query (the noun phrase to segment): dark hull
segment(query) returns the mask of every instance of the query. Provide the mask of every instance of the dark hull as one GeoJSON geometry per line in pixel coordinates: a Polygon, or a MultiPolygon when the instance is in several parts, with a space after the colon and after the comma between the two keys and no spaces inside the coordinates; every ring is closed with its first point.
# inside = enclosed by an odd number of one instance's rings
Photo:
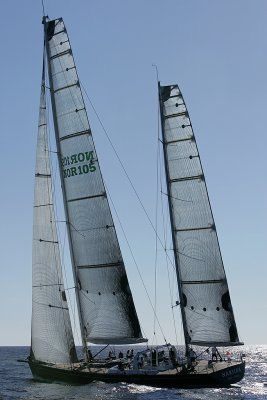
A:
{"type": "Polygon", "coordinates": [[[181,388],[222,387],[228,387],[232,384],[239,382],[243,378],[245,370],[245,363],[241,362],[213,372],[207,373],[190,373],[190,372],[166,374],[127,374],[122,371],[121,373],[117,374],[102,372],[96,372],[73,369],[56,368],[45,364],[30,361],[29,364],[34,378],[49,381],[65,382],[75,384],[86,384],[95,381],[99,381],[111,383],[125,382],[158,387],[181,388]]]}

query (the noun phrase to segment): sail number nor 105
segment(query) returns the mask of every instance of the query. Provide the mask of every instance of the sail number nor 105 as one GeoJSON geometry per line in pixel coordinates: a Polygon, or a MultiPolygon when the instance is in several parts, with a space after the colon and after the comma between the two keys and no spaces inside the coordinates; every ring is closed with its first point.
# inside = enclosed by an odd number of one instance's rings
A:
{"type": "Polygon", "coordinates": [[[93,151],[89,151],[87,152],[83,152],[75,154],[68,156],[62,157],[63,174],[64,178],[66,178],[78,175],[86,174],[90,172],[94,172],[96,170],[96,166],[94,164],[95,160],[94,153],[93,151]],[[74,166],[74,164],[79,164],[81,165],[74,166]]]}

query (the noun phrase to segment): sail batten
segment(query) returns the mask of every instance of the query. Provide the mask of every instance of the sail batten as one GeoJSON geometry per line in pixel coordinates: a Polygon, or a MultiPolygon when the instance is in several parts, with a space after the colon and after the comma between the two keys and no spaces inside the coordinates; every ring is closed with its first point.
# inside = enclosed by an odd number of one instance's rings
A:
{"type": "Polygon", "coordinates": [[[101,264],[95,265],[80,265],[76,267],[79,269],[84,269],[89,268],[87,269],[93,268],[112,267],[116,267],[121,265],[122,263],[119,261],[116,263],[101,264]]]}
{"type": "Polygon", "coordinates": [[[75,276],[80,313],[82,335],[86,340],[101,343],[124,343],[127,337],[129,342],[143,340],[140,327],[126,273],[98,161],[76,69],[66,29],[62,19],[47,22],[48,60],[50,64],[50,82],[53,112],[58,147],[59,161],[65,206],[66,217],[72,256],[73,270],[75,276]]]}
{"type": "Polygon", "coordinates": [[[73,138],[74,137],[85,135],[87,136],[91,134],[92,133],[88,130],[84,131],[78,132],[75,132],[69,135],[64,136],[60,138],[60,141],[73,138]]]}
{"type": "MultiPolygon", "coordinates": [[[[63,51],[60,53],[55,54],[50,57],[50,60],[54,60],[56,58],[64,56],[68,54],[71,54],[71,49],[67,49],[66,51],[63,51]]],[[[67,41],[64,42],[67,43],[67,41]]],[[[62,41],[61,43],[63,43],[62,41]]]]}
{"type": "Polygon", "coordinates": [[[183,284],[201,284],[220,283],[224,282],[224,279],[212,279],[208,280],[200,280],[182,281],[183,284]]]}
{"type": "Polygon", "coordinates": [[[186,344],[210,345],[214,343],[224,346],[229,346],[233,343],[240,344],[237,331],[221,254],[202,167],[189,115],[180,90],[176,84],[169,86],[159,86],[164,153],[165,159],[167,184],[171,218],[175,259],[186,344]]]}
{"type": "Polygon", "coordinates": [[[170,183],[180,182],[182,181],[197,180],[201,180],[203,179],[203,175],[198,175],[196,176],[188,176],[177,178],[170,179],[170,183]]]}
{"type": "Polygon", "coordinates": [[[206,229],[210,230],[215,228],[214,227],[209,225],[207,226],[199,227],[183,228],[175,229],[175,232],[182,232],[189,231],[204,230],[208,230],[206,229]]]}
{"type": "Polygon", "coordinates": [[[97,194],[90,196],[83,197],[77,198],[68,199],[68,202],[76,202],[84,200],[99,198],[104,197],[104,198],[106,197],[106,193],[99,193],[101,194],[97,194]]]}

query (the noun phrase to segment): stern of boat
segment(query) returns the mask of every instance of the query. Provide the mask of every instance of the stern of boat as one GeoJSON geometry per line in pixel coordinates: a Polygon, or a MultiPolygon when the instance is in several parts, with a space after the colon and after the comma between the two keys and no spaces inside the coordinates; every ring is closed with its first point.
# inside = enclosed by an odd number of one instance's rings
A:
{"type": "Polygon", "coordinates": [[[212,375],[212,379],[218,384],[224,386],[229,386],[238,382],[242,380],[244,376],[245,372],[245,361],[242,360],[241,362],[236,362],[229,364],[225,367],[223,368],[219,368],[214,371],[212,375]]]}

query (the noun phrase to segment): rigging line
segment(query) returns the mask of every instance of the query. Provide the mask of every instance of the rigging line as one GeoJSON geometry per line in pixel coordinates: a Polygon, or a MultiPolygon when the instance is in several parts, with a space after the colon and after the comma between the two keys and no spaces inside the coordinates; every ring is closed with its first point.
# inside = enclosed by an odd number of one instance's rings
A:
{"type": "Polygon", "coordinates": [[[39,305],[51,308],[54,308],[64,310],[68,310],[68,308],[64,307],[57,306],[45,303],[43,303],[36,301],[33,300],[34,303],[39,305]]]}
{"type": "MultiPolygon", "coordinates": [[[[171,280],[169,268],[168,258],[166,257],[167,272],[168,278],[169,289],[170,299],[171,310],[173,322],[174,330],[175,332],[176,342],[178,346],[178,338],[176,326],[174,313],[174,309],[172,305],[173,303],[174,292],[173,288],[171,288],[171,280]]],[[[173,282],[176,280],[174,279],[172,281],[173,282]]],[[[165,254],[166,256],[166,253],[165,254]]]]}
{"type": "MultiPolygon", "coordinates": [[[[162,173],[162,169],[160,169],[161,174],[160,175],[161,196],[161,206],[162,222],[163,226],[164,244],[164,250],[166,253],[167,249],[167,221],[165,221],[164,214],[165,216],[163,205],[164,207],[164,203],[162,198],[163,190],[163,184],[162,173]]],[[[160,158],[160,162],[162,166],[162,158],[160,158]]],[[[160,157],[162,153],[160,151],[159,153],[160,157]]],[[[160,146],[159,143],[158,146],[160,146]]]]}
{"type": "MultiPolygon", "coordinates": [[[[75,285],[74,287],[69,288],[65,289],[67,291],[68,301],[69,306],[73,323],[73,326],[76,337],[79,341],[80,346],[82,344],[81,340],[77,326],[75,316],[75,310],[74,312],[75,304],[76,303],[72,304],[72,300],[70,294],[70,290],[72,289],[76,289],[75,285]]],[[[62,244],[60,241],[61,246],[62,262],[63,271],[65,279],[66,285],[68,288],[68,280],[65,262],[65,246],[66,242],[67,228],[65,223],[65,226],[63,242],[62,244]]],[[[75,296],[74,298],[74,303],[75,301],[75,296]]]]}
{"type": "Polygon", "coordinates": [[[84,292],[84,290],[81,290],[81,294],[89,301],[95,305],[95,301],[91,300],[87,294],[87,293],[84,292]]]}
{"type": "Polygon", "coordinates": [[[184,253],[180,252],[178,252],[179,254],[190,259],[202,262],[205,262],[205,260],[190,256],[184,253]]]}
{"type": "Polygon", "coordinates": [[[87,237],[85,235],[80,232],[82,231],[77,230],[73,224],[69,221],[66,221],[66,224],[68,224],[79,234],[85,238],[87,237]]]}
{"type": "Polygon", "coordinates": [[[145,284],[143,279],[139,268],[137,262],[135,258],[129,242],[126,235],[125,231],[123,227],[120,219],[116,209],[109,192],[108,189],[108,188],[105,184],[109,198],[111,202],[117,218],[123,234],[130,252],[135,265],[141,281],[146,293],[148,299],[151,306],[153,312],[160,328],[162,335],[166,343],[167,343],[163,330],[161,326],[152,302],[145,284]]]}
{"type": "MultiPolygon", "coordinates": [[[[170,195],[170,199],[171,197],[172,199],[184,202],[194,203],[193,202],[192,200],[185,200],[174,196],[170,195]]],[[[168,194],[162,191],[161,192],[161,193],[168,197],[168,194]]]]}
{"type": "MultiPolygon", "coordinates": [[[[157,127],[157,137],[158,141],[157,152],[157,194],[159,191],[159,183],[160,181],[161,190],[161,194],[162,192],[162,177],[159,169],[160,161],[161,148],[159,144],[161,142],[160,135],[160,121],[159,117],[160,113],[159,103],[156,104],[158,104],[157,113],[158,118],[157,119],[158,122],[157,127]]],[[[170,301],[172,304],[172,297],[170,285],[170,279],[168,261],[168,257],[166,253],[166,241],[165,230],[163,230],[164,232],[164,248],[166,260],[167,270],[168,279],[169,285],[170,301]]],[[[157,199],[156,208],[156,232],[158,232],[158,221],[157,217],[158,207],[158,196],[155,198],[157,199]]],[[[177,334],[176,329],[173,308],[172,311],[172,316],[176,339],[177,343],[177,334]]],[[[156,260],[155,263],[155,308],[156,306],[156,284],[157,286],[156,277],[156,260]]],[[[153,64],[151,65],[155,67],[156,71],[157,78],[157,82],[159,81],[159,77],[157,65],[153,64]]],[[[161,210],[163,205],[162,198],[162,193],[161,195],[161,210]]],[[[156,238],[156,253],[157,251],[157,236],[156,238]]],[[[154,332],[155,330],[155,320],[154,322],[154,332]]],[[[165,225],[164,222],[164,217],[163,220],[163,226],[165,225]]]]}
{"type": "Polygon", "coordinates": [[[156,69],[157,81],[158,83],[159,81],[159,77],[158,68],[156,64],[152,64],[152,66],[156,69]]]}
{"type": "MultiPolygon", "coordinates": [[[[169,267],[168,260],[167,256],[166,259],[167,270],[168,280],[169,288],[170,300],[171,310],[173,322],[174,330],[175,332],[176,342],[178,346],[178,338],[176,326],[174,314],[174,310],[172,306],[173,302],[173,296],[174,298],[173,292],[173,288],[171,288],[171,281],[169,267]]],[[[174,282],[174,278],[172,281],[174,282]]],[[[166,256],[166,252],[165,255],[166,256]]]]}
{"type": "MultiPolygon", "coordinates": [[[[61,260],[62,271],[64,275],[64,280],[66,284],[67,288],[69,286],[66,268],[65,259],[65,255],[66,233],[66,221],[59,221],[57,215],[57,210],[58,209],[54,208],[54,211],[56,215],[57,232],[58,232],[60,248],[61,260]],[[61,235],[61,231],[59,228],[59,224],[60,222],[64,222],[65,225],[64,236],[62,241],[61,235]]],[[[69,289],[75,289],[75,287],[65,289],[65,291],[67,290],[67,293],[69,308],[72,318],[74,331],[76,336],[76,339],[77,337],[81,346],[81,342],[79,333],[76,322],[75,321],[75,314],[74,307],[75,307],[72,303],[72,302],[69,289]]],[[[57,168],[53,169],[51,164],[51,168],[54,172],[53,176],[55,176],[54,180],[52,180],[53,186],[53,196],[55,205],[57,205],[56,199],[56,195],[55,182],[57,174],[57,168]]]]}
{"type": "MultiPolygon", "coordinates": [[[[44,145],[48,147],[48,148],[44,151],[47,152],[48,157],[45,157],[45,161],[46,165],[45,164],[46,171],[50,172],[51,175],[51,170],[53,171],[50,157],[49,152],[49,141],[47,129],[46,125],[45,132],[46,144],[44,145]]],[[[52,206],[49,210],[50,213],[51,231],[54,241],[58,243],[58,237],[56,230],[54,229],[53,220],[56,225],[56,223],[54,213],[54,207],[52,206]]],[[[47,189],[49,196],[50,199],[51,197],[52,203],[54,203],[53,194],[53,184],[51,179],[49,182],[47,180],[47,189]]],[[[58,267],[58,262],[60,263],[60,259],[58,260],[58,255],[56,251],[56,248],[54,248],[54,254],[55,260],[57,260],[56,264],[58,267]]],[[[56,267],[57,277],[58,281],[61,281],[60,272],[56,267]]],[[[44,98],[45,104],[46,107],[46,98],[44,98]]],[[[46,91],[44,88],[44,93],[46,96],[46,91]]]]}
{"type": "MultiPolygon", "coordinates": [[[[45,147],[44,152],[48,154],[45,154],[45,172],[51,176],[51,166],[49,154],[47,150],[49,146],[48,140],[47,127],[47,123],[41,133],[44,139],[45,147]]],[[[43,54],[43,66],[41,92],[41,108],[47,110],[46,103],[45,75],[46,71],[45,66],[45,47],[44,45],[43,54]]],[[[51,227],[51,232],[53,241],[47,241],[45,242],[58,243],[58,239],[55,230],[54,232],[53,220],[54,214],[52,208],[49,208],[51,227]]],[[[53,204],[52,191],[51,180],[47,180],[46,185],[47,183],[47,191],[49,198],[53,204]]],[[[58,269],[56,269],[57,277],[58,282],[61,282],[61,278],[58,269]]],[[[54,247],[53,251],[54,253],[55,260],[57,260],[56,248],[54,247]]],[[[46,123],[47,121],[47,111],[44,117],[46,123]]],[[[39,129],[38,134],[39,136],[39,129]]]]}
{"type": "MultiPolygon", "coordinates": [[[[154,301],[155,313],[157,310],[157,264],[158,248],[158,244],[157,235],[155,235],[155,252],[154,271],[154,301]]],[[[155,225],[156,231],[157,233],[158,227],[158,162],[157,165],[157,174],[156,193],[156,212],[155,225]]],[[[156,323],[155,314],[154,316],[154,332],[155,334],[156,327],[156,323]]]]}
{"type": "Polygon", "coordinates": [[[63,220],[56,220],[57,223],[63,223],[68,224],[79,234],[85,238],[86,236],[80,232],[84,231],[89,231],[89,229],[85,230],[86,229],[82,230],[77,230],[73,224],[69,221],[63,220]]]}
{"type": "MultiPolygon", "coordinates": [[[[163,243],[156,230],[153,223],[146,210],[139,195],[138,194],[122,162],[108,134],[95,108],[82,83],[80,82],[84,92],[102,128],[110,144],[123,171],[139,202],[150,224],[158,239],[158,240],[164,250],[164,246],[163,243]]],[[[172,263],[171,258],[170,261],[172,263]]]]}
{"type": "MultiPolygon", "coordinates": [[[[164,215],[165,215],[163,206],[164,206],[163,196],[162,195],[164,194],[163,190],[162,169],[160,169],[160,176],[161,198],[161,208],[163,227],[164,236],[165,248],[165,252],[167,271],[168,281],[169,287],[170,301],[173,324],[175,335],[177,346],[178,344],[178,336],[177,331],[174,314],[174,310],[172,306],[173,302],[174,293],[173,286],[171,289],[171,283],[169,267],[167,252],[167,227],[165,221],[164,215]]],[[[159,162],[161,166],[163,163],[162,156],[161,158],[162,152],[162,147],[159,140],[158,140],[159,158],[158,162],[159,162]]],[[[159,106],[158,107],[158,125],[160,121],[159,116],[160,118],[160,113],[159,106]]],[[[174,282],[175,280],[176,279],[171,280],[174,282]]],[[[174,267],[173,270],[174,272],[174,267]]]]}
{"type": "Polygon", "coordinates": [[[42,6],[43,12],[43,16],[45,16],[45,11],[44,4],[44,0],[42,0],[42,6]]]}
{"type": "MultiPolygon", "coordinates": [[[[156,169],[156,207],[155,226],[156,232],[158,232],[158,210],[159,194],[158,196],[159,190],[159,161],[158,163],[159,158],[159,154],[160,150],[159,146],[157,146],[157,150],[156,169]]],[[[155,262],[154,269],[155,267],[154,276],[154,301],[155,313],[157,310],[157,265],[158,247],[158,243],[157,234],[155,236],[155,262]]],[[[159,140],[160,132],[160,122],[158,117],[157,120],[157,136],[159,140]]],[[[154,333],[155,335],[156,325],[156,320],[154,315],[154,333]]],[[[157,77],[157,82],[158,80],[158,70],[156,65],[152,64],[156,69],[157,77]]],[[[157,115],[159,115],[159,104],[157,101],[157,115]]]]}
{"type": "MultiPolygon", "coordinates": [[[[158,199],[159,187],[159,154],[160,150],[158,145],[157,147],[157,151],[156,170],[156,221],[156,225],[155,227],[156,231],[155,240],[156,244],[155,249],[156,252],[155,257],[155,261],[154,282],[154,305],[155,309],[154,320],[154,337],[157,344],[156,331],[156,319],[155,315],[157,310],[157,266],[158,244],[158,240],[157,236],[158,228],[158,205],[159,197],[158,199]]],[[[157,135],[159,141],[160,132],[160,129],[159,118],[156,120],[158,121],[157,126],[157,135]]],[[[158,71],[157,65],[153,64],[151,65],[156,68],[157,81],[159,80],[158,71]]],[[[157,116],[159,112],[159,104],[157,103],[158,104],[157,111],[157,116]]]]}
{"type": "MultiPolygon", "coordinates": [[[[61,252],[62,250],[62,244],[61,246],[62,241],[60,237],[61,237],[61,232],[58,226],[58,219],[59,221],[57,207],[56,195],[56,191],[55,187],[57,179],[58,173],[57,174],[58,169],[54,167],[51,157],[50,158],[50,166],[52,173],[53,174],[51,174],[53,178],[51,179],[52,187],[52,195],[54,207],[55,218],[56,220],[57,230],[59,238],[59,242],[61,247],[61,252]]],[[[47,98],[49,106],[48,108],[47,106],[48,132],[48,143],[49,149],[48,147],[48,152],[54,154],[52,153],[57,154],[57,151],[52,151],[51,136],[51,123],[49,110],[51,109],[51,98],[48,93],[47,98]]]]}
{"type": "MultiPolygon", "coordinates": [[[[174,291],[173,285],[171,288],[171,281],[170,276],[169,265],[168,261],[170,258],[168,254],[167,253],[167,219],[165,223],[165,218],[164,207],[163,194],[166,195],[163,191],[163,186],[162,167],[160,170],[160,176],[161,198],[161,209],[163,226],[164,240],[165,250],[164,248],[165,253],[167,270],[168,281],[169,287],[170,301],[172,317],[174,330],[175,333],[176,343],[178,346],[178,334],[176,326],[176,322],[174,314],[174,310],[172,306],[173,303],[174,291]]],[[[159,130],[158,133],[158,141],[159,155],[159,159],[158,161],[162,166],[163,164],[162,154],[163,150],[162,145],[162,141],[159,134],[159,130]]],[[[160,126],[160,106],[158,102],[158,126],[160,126]]],[[[173,272],[174,274],[174,264],[172,260],[172,262],[173,272]]],[[[174,284],[175,279],[171,280],[174,284]]],[[[157,71],[157,78],[158,76],[158,69],[157,71]]]]}

